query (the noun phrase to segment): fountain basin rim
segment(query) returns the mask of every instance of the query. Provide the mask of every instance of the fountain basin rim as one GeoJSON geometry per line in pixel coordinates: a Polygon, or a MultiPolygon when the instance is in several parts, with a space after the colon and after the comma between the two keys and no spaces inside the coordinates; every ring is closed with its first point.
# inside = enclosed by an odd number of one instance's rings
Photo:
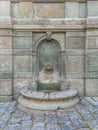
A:
{"type": "Polygon", "coordinates": [[[41,99],[39,100],[44,99],[44,100],[47,99],[45,100],[52,99],[62,99],[69,98],[67,99],[74,97],[78,94],[77,89],[73,88],[68,89],[64,91],[57,91],[49,92],[35,91],[32,90],[27,87],[23,87],[25,88],[20,89],[20,94],[25,97],[33,99],[41,99]]]}

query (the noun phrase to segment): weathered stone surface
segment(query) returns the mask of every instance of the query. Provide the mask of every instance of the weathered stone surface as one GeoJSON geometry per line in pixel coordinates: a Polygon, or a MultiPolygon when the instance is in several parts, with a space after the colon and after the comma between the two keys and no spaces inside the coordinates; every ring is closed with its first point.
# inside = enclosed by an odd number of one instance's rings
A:
{"type": "Polygon", "coordinates": [[[0,79],[0,95],[2,96],[5,95],[3,96],[8,95],[12,95],[12,80],[10,79],[0,79]]]}
{"type": "Polygon", "coordinates": [[[12,30],[10,29],[0,29],[0,36],[12,36],[12,30]]]}
{"type": "Polygon", "coordinates": [[[13,31],[13,36],[19,36],[28,37],[32,37],[32,32],[20,31],[13,31]]]}
{"type": "Polygon", "coordinates": [[[32,72],[32,57],[30,56],[14,56],[14,71],[17,72],[32,72]]]}
{"type": "Polygon", "coordinates": [[[66,36],[74,37],[72,36],[77,37],[75,36],[80,37],[85,37],[86,36],[86,32],[84,31],[66,31],[66,36]]]}
{"type": "Polygon", "coordinates": [[[16,19],[28,19],[33,18],[33,3],[31,2],[21,2],[17,3],[12,3],[12,17],[16,19]]]}
{"type": "Polygon", "coordinates": [[[86,18],[87,14],[87,9],[86,11],[87,4],[85,3],[79,3],[79,18],[86,18]]]}
{"type": "Polygon", "coordinates": [[[10,72],[0,72],[0,79],[11,79],[12,77],[12,73],[10,72]]]}
{"type": "Polygon", "coordinates": [[[90,36],[92,37],[87,37],[87,48],[90,49],[98,49],[98,35],[97,37],[93,36],[95,37],[90,36]]]}
{"type": "Polygon", "coordinates": [[[84,70],[84,57],[82,56],[67,56],[66,59],[66,67],[65,71],[74,72],[83,72],[84,70]]]}
{"type": "Polygon", "coordinates": [[[3,49],[12,49],[12,37],[0,37],[0,50],[3,49]]]}
{"type": "Polygon", "coordinates": [[[32,79],[14,79],[14,93],[15,95],[19,94],[20,87],[21,88],[25,86],[27,86],[32,88],[32,79]]]}
{"type": "Polygon", "coordinates": [[[33,4],[34,12],[34,18],[64,18],[64,3],[60,3],[62,4],[58,3],[60,4],[54,3],[55,4],[47,3],[49,4],[45,3],[43,4],[33,4]]]}
{"type": "Polygon", "coordinates": [[[0,71],[6,71],[7,72],[12,71],[12,56],[8,55],[0,55],[0,71]]]}
{"type": "Polygon", "coordinates": [[[15,72],[14,74],[14,78],[17,79],[32,79],[32,72],[15,72]]]}
{"type": "Polygon", "coordinates": [[[80,95],[84,95],[84,79],[66,79],[67,85],[68,87],[72,87],[77,89],[78,90],[80,95]]]}
{"type": "Polygon", "coordinates": [[[98,86],[97,88],[98,84],[98,79],[86,79],[86,89],[85,87],[86,91],[86,95],[89,96],[94,96],[98,95],[98,86]]]}
{"type": "Polygon", "coordinates": [[[84,49],[85,47],[85,37],[76,37],[68,36],[70,37],[66,37],[66,48],[69,49],[84,49]]]}
{"type": "Polygon", "coordinates": [[[84,78],[84,73],[82,72],[66,72],[66,78],[69,79],[80,79],[84,78]]]}
{"type": "Polygon", "coordinates": [[[86,60],[87,58],[86,65],[86,70],[91,72],[95,71],[94,72],[98,71],[98,56],[87,56],[86,60]]]}
{"type": "MultiPolygon", "coordinates": [[[[24,55],[32,55],[32,47],[29,49],[13,49],[13,54],[18,56],[19,54],[19,56],[24,55]]],[[[11,51],[9,52],[6,50],[6,55],[7,53],[11,53],[11,51]]],[[[4,54],[5,51],[1,52],[4,54]]],[[[28,45],[25,47],[29,47],[29,45],[28,45]]],[[[18,47],[19,47],[19,46],[18,45],[18,47]]]]}
{"type": "Polygon", "coordinates": [[[97,0],[95,1],[90,1],[86,2],[88,3],[88,17],[98,16],[98,1],[97,0]]]}
{"type": "Polygon", "coordinates": [[[90,79],[97,79],[98,77],[98,72],[86,72],[85,77],[85,78],[90,79]]]}
{"type": "Polygon", "coordinates": [[[66,2],[65,5],[65,17],[68,18],[78,18],[79,16],[78,10],[79,12],[78,6],[78,2],[66,2]]]}
{"type": "Polygon", "coordinates": [[[31,49],[32,47],[32,37],[13,37],[13,45],[14,49],[31,49]]]}
{"type": "Polygon", "coordinates": [[[89,38],[90,35],[90,37],[94,36],[98,36],[98,29],[92,29],[94,30],[90,29],[92,30],[87,30],[87,33],[86,33],[89,38]]]}
{"type": "Polygon", "coordinates": [[[0,2],[0,17],[10,17],[10,12],[11,6],[10,5],[10,1],[7,1],[3,0],[1,1],[0,2]]]}

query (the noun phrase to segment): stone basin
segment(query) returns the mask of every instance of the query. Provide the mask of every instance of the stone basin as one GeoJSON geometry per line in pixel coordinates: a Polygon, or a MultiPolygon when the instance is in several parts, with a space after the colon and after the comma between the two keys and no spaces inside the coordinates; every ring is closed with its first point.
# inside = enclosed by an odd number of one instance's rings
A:
{"type": "Polygon", "coordinates": [[[18,99],[18,106],[23,110],[28,112],[32,111],[31,112],[34,110],[55,110],[60,108],[62,109],[66,109],[72,107],[78,103],[79,101],[78,93],[76,89],[70,88],[65,91],[54,91],[50,92],[38,91],[34,91],[29,88],[25,87],[20,90],[20,95],[18,99]]]}

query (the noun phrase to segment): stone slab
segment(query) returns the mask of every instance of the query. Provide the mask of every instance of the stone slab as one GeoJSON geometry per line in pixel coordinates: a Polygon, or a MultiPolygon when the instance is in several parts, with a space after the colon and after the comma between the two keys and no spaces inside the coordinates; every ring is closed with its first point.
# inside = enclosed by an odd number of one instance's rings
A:
{"type": "Polygon", "coordinates": [[[89,36],[91,37],[87,37],[87,48],[90,49],[98,49],[98,35],[97,37],[93,36],[95,37],[89,36]]]}
{"type": "Polygon", "coordinates": [[[82,95],[84,95],[84,79],[66,79],[66,83],[68,87],[72,87],[77,89],[79,93],[77,94],[82,95]]]}
{"type": "Polygon", "coordinates": [[[79,18],[86,18],[87,17],[87,13],[86,6],[87,8],[87,3],[79,3],[79,18]]]}
{"type": "Polygon", "coordinates": [[[79,7],[78,2],[66,2],[65,5],[65,18],[79,18],[79,12],[78,14],[79,10],[78,5],[79,7]]]}
{"type": "Polygon", "coordinates": [[[89,72],[94,72],[98,71],[98,56],[87,56],[86,61],[86,70],[89,72]]]}
{"type": "Polygon", "coordinates": [[[12,80],[10,79],[0,79],[0,96],[8,96],[12,95],[12,80]]]}
{"type": "Polygon", "coordinates": [[[86,95],[89,96],[98,96],[98,86],[97,88],[98,84],[98,79],[86,79],[86,89],[85,87],[86,91],[86,95]]]}
{"type": "Polygon", "coordinates": [[[82,56],[67,56],[66,59],[66,67],[65,71],[70,72],[83,72],[84,70],[84,57],[82,56]]]}
{"type": "Polygon", "coordinates": [[[45,3],[43,4],[33,4],[34,12],[34,18],[45,18],[43,19],[48,18],[48,19],[51,18],[64,18],[64,3],[58,3],[60,4],[54,3],[55,4],[47,3],[49,4],[45,3]]]}
{"type": "Polygon", "coordinates": [[[66,40],[66,48],[69,49],[84,49],[85,47],[85,37],[74,37],[70,36],[68,37],[67,35],[66,40]]]}
{"type": "Polygon", "coordinates": [[[0,71],[5,72],[11,72],[12,70],[12,56],[10,55],[0,55],[0,71]]]}
{"type": "Polygon", "coordinates": [[[26,56],[14,56],[14,71],[17,72],[31,72],[32,70],[32,56],[28,56],[24,55],[26,56]]]}
{"type": "Polygon", "coordinates": [[[12,49],[12,37],[0,37],[0,50],[3,49],[12,49]]]}
{"type": "Polygon", "coordinates": [[[29,19],[33,18],[33,3],[31,2],[20,2],[16,3],[12,3],[12,18],[19,19],[29,19]]]}
{"type": "Polygon", "coordinates": [[[87,2],[88,6],[88,17],[90,17],[97,16],[98,14],[98,1],[97,0],[95,1],[89,1],[87,2]]]}
{"type": "Polygon", "coordinates": [[[24,78],[25,79],[14,79],[14,95],[18,95],[19,94],[19,90],[25,86],[27,86],[31,88],[32,88],[32,79],[28,79],[24,78]]]}
{"type": "Polygon", "coordinates": [[[32,37],[13,37],[13,48],[16,49],[32,49],[32,37]]]}

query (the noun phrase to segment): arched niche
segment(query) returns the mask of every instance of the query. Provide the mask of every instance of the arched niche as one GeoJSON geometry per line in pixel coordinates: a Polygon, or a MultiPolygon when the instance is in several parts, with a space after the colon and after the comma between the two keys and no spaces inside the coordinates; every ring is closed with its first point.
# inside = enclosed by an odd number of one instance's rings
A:
{"type": "Polygon", "coordinates": [[[33,85],[33,89],[36,90],[40,91],[41,90],[47,90],[51,91],[56,90],[54,91],[59,90],[64,90],[66,89],[65,80],[65,70],[64,57],[65,53],[62,49],[59,42],[56,39],[52,38],[47,40],[47,39],[45,36],[43,39],[39,40],[39,43],[38,41],[36,45],[36,49],[37,50],[33,51],[33,83],[32,83],[33,85]]]}

